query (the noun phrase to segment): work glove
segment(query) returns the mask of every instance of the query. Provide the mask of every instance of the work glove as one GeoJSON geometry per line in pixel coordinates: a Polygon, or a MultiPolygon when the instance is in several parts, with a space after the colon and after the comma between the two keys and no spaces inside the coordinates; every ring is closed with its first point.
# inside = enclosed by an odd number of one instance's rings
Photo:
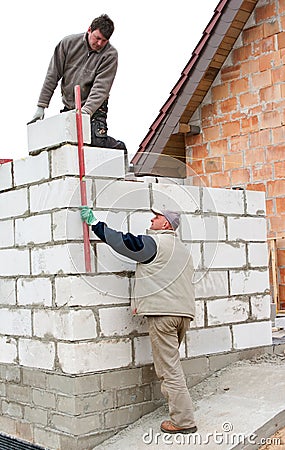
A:
{"type": "Polygon", "coordinates": [[[42,120],[44,117],[45,111],[44,113],[45,108],[43,107],[37,107],[37,109],[31,121],[28,122],[27,125],[35,122],[39,120],[42,120]]]}
{"type": "Polygon", "coordinates": [[[87,206],[81,206],[81,213],[80,211],[82,221],[86,222],[89,226],[90,225],[97,220],[93,213],[92,209],[87,206]]]}

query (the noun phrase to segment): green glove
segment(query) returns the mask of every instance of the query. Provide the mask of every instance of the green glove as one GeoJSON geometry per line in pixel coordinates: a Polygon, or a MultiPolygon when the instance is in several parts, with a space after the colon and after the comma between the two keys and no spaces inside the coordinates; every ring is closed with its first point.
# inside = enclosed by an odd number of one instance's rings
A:
{"type": "Polygon", "coordinates": [[[44,112],[45,108],[43,107],[37,107],[37,109],[31,121],[30,121],[26,124],[30,124],[35,122],[39,120],[43,120],[44,119],[45,111],[44,112]]]}
{"type": "Polygon", "coordinates": [[[84,221],[89,225],[90,225],[95,221],[97,220],[93,213],[92,209],[87,206],[81,206],[81,217],[82,221],[84,221]]]}

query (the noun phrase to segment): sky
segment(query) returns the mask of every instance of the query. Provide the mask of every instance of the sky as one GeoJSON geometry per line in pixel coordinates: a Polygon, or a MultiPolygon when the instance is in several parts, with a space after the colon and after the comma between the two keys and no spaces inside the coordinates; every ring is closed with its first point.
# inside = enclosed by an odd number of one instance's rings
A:
{"type": "MultiPolygon", "coordinates": [[[[50,0],[46,3],[35,0],[17,0],[13,2],[7,2],[0,18],[1,48],[1,97],[0,120],[2,133],[0,151],[0,158],[20,159],[28,156],[27,123],[34,116],[39,95],[50,59],[57,44],[64,36],[86,31],[93,19],[103,13],[108,14],[114,22],[115,30],[110,40],[111,44],[118,50],[119,62],[117,74],[110,94],[108,120],[108,134],[125,142],[130,158],[135,154],[149,129],[179,78],[202,34],[213,14],[219,0],[178,0],[174,2],[159,0],[132,1],[128,0],[104,0],[104,2],[64,0],[50,0]]],[[[58,87],[47,110],[44,117],[56,116],[62,107],[59,88],[58,87]]]]}

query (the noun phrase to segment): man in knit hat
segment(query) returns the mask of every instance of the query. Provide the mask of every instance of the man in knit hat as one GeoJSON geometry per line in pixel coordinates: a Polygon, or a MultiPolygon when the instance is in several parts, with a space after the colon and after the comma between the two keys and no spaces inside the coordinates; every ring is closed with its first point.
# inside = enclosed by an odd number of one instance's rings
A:
{"type": "Polygon", "coordinates": [[[194,269],[191,256],[186,247],[179,238],[176,231],[180,223],[180,216],[176,211],[152,209],[154,216],[151,220],[151,227],[145,234],[136,236],[130,233],[124,233],[111,229],[104,223],[95,218],[92,210],[85,205],[81,209],[81,219],[92,226],[92,231],[104,242],[109,245],[117,252],[137,262],[135,276],[134,295],[132,301],[133,314],[145,316],[147,319],[155,369],[158,378],[162,381],[161,390],[168,402],[170,419],[162,422],[161,431],[168,433],[195,433],[197,429],[194,418],[192,401],[186,383],[180,360],[179,347],[195,314],[195,299],[192,281],[194,269]]]}

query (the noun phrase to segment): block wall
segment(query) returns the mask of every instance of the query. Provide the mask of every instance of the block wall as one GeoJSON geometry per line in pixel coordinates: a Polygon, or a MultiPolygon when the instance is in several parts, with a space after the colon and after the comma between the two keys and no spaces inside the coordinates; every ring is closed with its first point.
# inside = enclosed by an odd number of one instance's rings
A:
{"type": "MultiPolygon", "coordinates": [[[[285,48],[285,9],[283,0],[264,0],[259,2],[237,41],[202,105],[190,122],[201,126],[201,135],[187,137],[189,164],[188,176],[194,184],[203,182],[205,186],[228,188],[235,186],[242,187],[246,189],[265,192],[266,196],[268,224],[268,237],[285,236],[285,154],[284,146],[285,134],[284,124],[285,106],[284,98],[285,92],[285,72],[284,68],[285,48]]],[[[280,239],[278,243],[279,274],[281,309],[285,309],[284,257],[285,253],[284,240],[280,239]]]]}
{"type": "MultiPolygon", "coordinates": [[[[92,273],[86,274],[84,262],[82,228],[79,211],[80,196],[76,145],[64,144],[21,160],[0,165],[0,428],[2,432],[54,449],[87,450],[159,405],[162,401],[158,383],[153,370],[150,344],[144,317],[132,317],[130,309],[134,263],[116,254],[91,233],[92,273]]],[[[87,199],[97,216],[118,230],[142,233],[150,225],[150,207],[166,207],[181,211],[180,236],[192,252],[195,267],[196,305],[196,318],[181,348],[181,354],[189,386],[215,370],[214,358],[235,355],[271,346],[270,300],[267,261],[265,195],[261,192],[206,188],[168,183],[151,183],[144,181],[125,181],[124,152],[85,146],[87,199]]]]}

